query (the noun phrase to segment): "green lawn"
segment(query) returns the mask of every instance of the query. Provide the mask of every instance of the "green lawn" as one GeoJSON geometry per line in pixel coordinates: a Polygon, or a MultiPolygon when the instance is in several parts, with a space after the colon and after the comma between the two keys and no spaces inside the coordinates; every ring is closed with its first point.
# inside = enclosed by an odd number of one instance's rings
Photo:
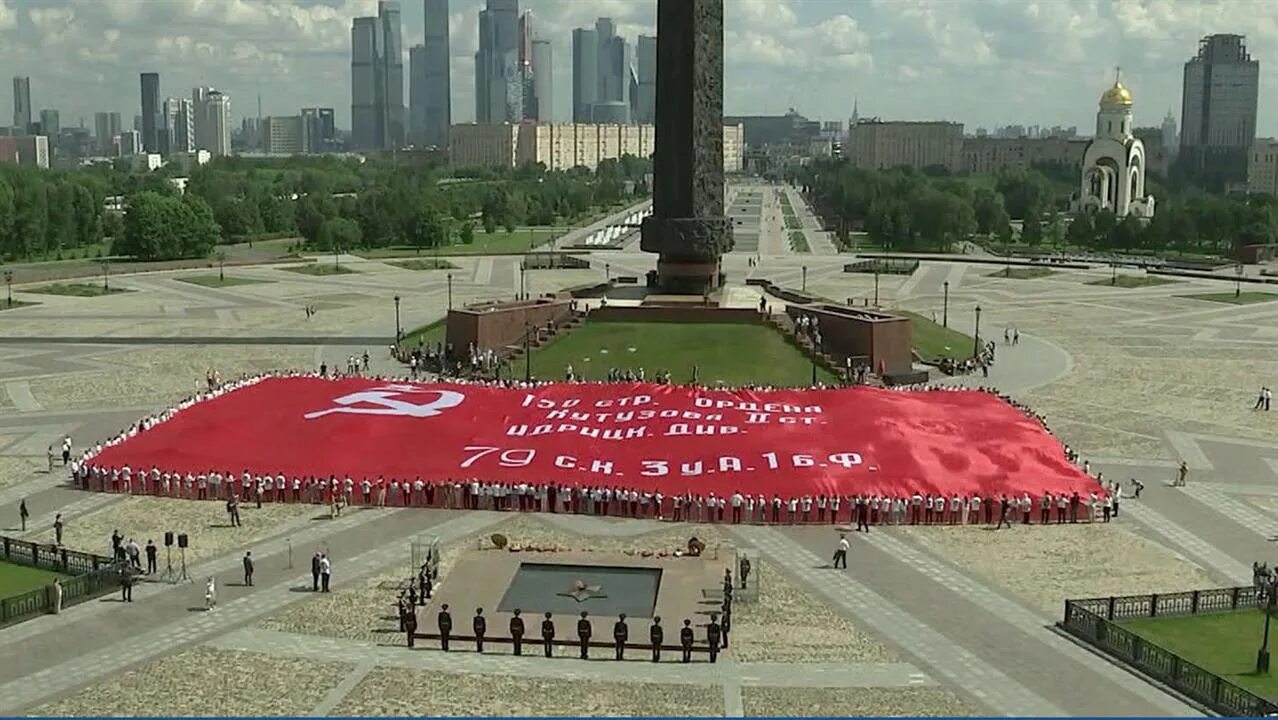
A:
{"type": "Polygon", "coordinates": [[[195,285],[214,288],[269,283],[274,281],[232,276],[221,277],[217,275],[197,275],[175,278],[179,281],[195,285]]]}
{"type": "Polygon", "coordinates": [[[509,233],[500,228],[495,232],[490,234],[478,229],[475,233],[473,242],[469,244],[458,242],[450,246],[441,248],[440,255],[493,254],[522,254],[547,243],[563,234],[560,228],[551,229],[545,228],[518,228],[509,233]]]}
{"type": "Polygon", "coordinates": [[[41,294],[80,297],[94,297],[131,292],[127,289],[94,283],[56,283],[25,290],[25,292],[41,294]]]}
{"type": "Polygon", "coordinates": [[[387,263],[393,266],[407,270],[419,271],[438,270],[449,270],[458,269],[458,267],[452,263],[445,260],[439,260],[437,261],[432,258],[421,258],[387,263]]]}
{"type": "Polygon", "coordinates": [[[784,222],[786,230],[802,230],[802,224],[795,214],[786,214],[784,217],[784,222]]]}
{"type": "Polygon", "coordinates": [[[1163,648],[1258,695],[1272,700],[1278,698],[1278,668],[1265,675],[1254,674],[1256,658],[1264,626],[1264,613],[1259,610],[1242,611],[1177,617],[1132,620],[1121,622],[1122,627],[1163,648]]]}
{"type": "Polygon", "coordinates": [[[408,331],[400,345],[409,349],[417,348],[420,340],[424,346],[432,346],[437,342],[445,341],[447,316],[428,324],[408,331]]]}
{"type": "Polygon", "coordinates": [[[958,360],[965,360],[972,357],[974,338],[963,333],[935,322],[917,313],[903,310],[894,310],[892,312],[910,317],[913,348],[924,360],[935,361],[946,357],[958,360]]]}
{"type": "MultiPolygon", "coordinates": [[[[809,386],[811,379],[811,360],[772,327],[743,323],[686,323],[589,321],[585,325],[532,352],[532,373],[537,378],[562,379],[570,364],[578,377],[594,380],[605,380],[609,369],[632,370],[644,369],[648,380],[667,370],[675,383],[690,383],[694,366],[698,367],[698,381],[703,384],[725,383],[731,385],[758,383],[779,386],[809,386]]],[[[837,378],[819,366],[816,377],[822,382],[835,383],[837,378]]],[[[522,360],[516,360],[510,371],[520,377],[524,368],[522,360]]]]}
{"type": "Polygon", "coordinates": [[[24,593],[49,585],[55,578],[66,577],[58,573],[37,568],[0,561],[0,598],[5,598],[24,593]]]}
{"type": "Polygon", "coordinates": [[[333,263],[323,262],[318,262],[310,264],[283,268],[285,270],[302,274],[317,276],[324,276],[356,273],[357,271],[345,265],[338,265],[333,263]]]}
{"type": "Polygon", "coordinates": [[[1216,293],[1196,294],[1181,296],[1187,298],[1227,304],[1243,305],[1266,302],[1278,299],[1278,293],[1254,291],[1244,291],[1237,295],[1232,292],[1224,293],[1216,293]]]}
{"type": "Polygon", "coordinates": [[[811,252],[810,247],[805,234],[801,231],[791,231],[789,234],[790,247],[793,252],[800,253],[807,253],[811,252]]]}
{"type": "Polygon", "coordinates": [[[1088,285],[1128,288],[1137,288],[1155,286],[1176,283],[1180,281],[1153,275],[1142,275],[1120,274],[1119,275],[1087,282],[1088,285]]]}
{"type": "Polygon", "coordinates": [[[1006,267],[988,275],[988,277],[1011,279],[1035,279],[1049,276],[1057,274],[1056,271],[1044,267],[1022,266],[1014,266],[1012,267],[1006,267]]]}
{"type": "Polygon", "coordinates": [[[6,299],[0,301],[0,311],[20,308],[39,304],[32,302],[28,302],[17,300],[10,302],[6,299]]]}

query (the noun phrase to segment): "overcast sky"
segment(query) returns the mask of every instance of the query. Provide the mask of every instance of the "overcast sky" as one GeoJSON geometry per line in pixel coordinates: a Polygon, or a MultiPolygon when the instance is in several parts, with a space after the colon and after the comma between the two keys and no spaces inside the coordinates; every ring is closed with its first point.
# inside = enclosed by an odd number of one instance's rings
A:
{"type": "MultiPolygon", "coordinates": [[[[1117,65],[1135,96],[1138,125],[1157,125],[1170,108],[1179,119],[1182,66],[1201,36],[1212,32],[1245,33],[1252,56],[1262,62],[1259,134],[1278,135],[1278,105],[1268,100],[1278,87],[1278,0],[1110,0],[726,0],[725,111],[730,114],[776,114],[792,107],[813,119],[846,119],[858,97],[862,115],[893,119],[943,119],[961,121],[970,129],[1008,124],[1075,125],[1089,133],[1100,93],[1111,83],[1117,65]]],[[[350,95],[350,26],[352,17],[376,14],[376,0],[0,0],[0,74],[31,76],[33,107],[60,109],[63,126],[92,121],[94,111],[121,111],[127,127],[139,109],[139,72],[159,71],[163,95],[190,97],[190,87],[205,83],[231,93],[233,116],[256,115],[259,92],[264,115],[288,115],[305,106],[334,106],[341,126],[348,126],[350,95]]],[[[523,0],[520,8],[534,11],[541,35],[554,43],[556,119],[566,119],[571,111],[570,32],[602,15],[612,17],[626,37],[653,32],[656,0],[523,0]]],[[[455,123],[473,119],[473,68],[479,0],[451,0],[452,100],[455,123]]],[[[405,70],[408,47],[423,39],[421,0],[404,1],[405,70]]],[[[0,126],[12,119],[10,81],[0,84],[0,126]]]]}

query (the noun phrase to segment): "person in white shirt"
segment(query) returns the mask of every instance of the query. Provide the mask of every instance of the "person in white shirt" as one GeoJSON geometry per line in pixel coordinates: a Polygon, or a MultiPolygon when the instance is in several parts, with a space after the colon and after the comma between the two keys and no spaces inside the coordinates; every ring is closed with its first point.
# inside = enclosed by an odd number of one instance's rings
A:
{"type": "Polygon", "coordinates": [[[847,569],[847,553],[850,547],[850,543],[844,534],[841,534],[833,556],[832,565],[833,569],[847,569]]]}

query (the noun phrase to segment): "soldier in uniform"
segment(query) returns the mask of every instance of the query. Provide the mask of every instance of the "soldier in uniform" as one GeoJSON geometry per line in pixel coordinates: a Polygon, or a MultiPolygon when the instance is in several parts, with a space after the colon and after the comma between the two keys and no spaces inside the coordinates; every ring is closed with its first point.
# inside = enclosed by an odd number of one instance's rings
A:
{"type": "Polygon", "coordinates": [[[694,632],[691,626],[691,620],[685,618],[680,634],[680,640],[682,648],[682,663],[689,663],[691,660],[691,655],[694,638],[694,632]]]}
{"type": "Polygon", "coordinates": [[[551,612],[546,612],[542,624],[542,634],[544,645],[544,651],[545,657],[549,658],[553,656],[553,643],[555,636],[555,627],[551,612]]]}
{"type": "Polygon", "coordinates": [[[477,608],[473,621],[473,630],[475,638],[477,652],[482,653],[483,649],[484,638],[486,631],[486,620],[482,614],[482,608],[477,608]]]}
{"type": "Polygon", "coordinates": [[[707,628],[707,638],[709,649],[710,662],[714,663],[717,662],[717,656],[719,651],[721,638],[721,627],[718,621],[718,613],[712,613],[710,622],[707,628]]]}
{"type": "Polygon", "coordinates": [[[415,607],[407,604],[404,608],[404,613],[402,617],[403,628],[407,635],[407,645],[410,649],[415,647],[415,636],[418,626],[415,607]]]}
{"type": "Polygon", "coordinates": [[[410,582],[407,593],[407,599],[410,606],[416,606],[418,598],[415,589],[410,582]]]}
{"type": "Polygon", "coordinates": [[[734,586],[732,580],[731,570],[725,568],[723,583],[723,592],[725,596],[731,593],[734,586]]]}
{"type": "Polygon", "coordinates": [[[658,616],[653,618],[653,622],[650,628],[650,641],[652,652],[652,662],[659,662],[664,638],[664,631],[660,624],[662,619],[658,616]]]}
{"type": "Polygon", "coordinates": [[[628,639],[628,627],[625,621],[626,616],[623,612],[619,617],[618,621],[614,625],[614,643],[616,660],[623,660],[625,643],[628,639]]]}
{"type": "Polygon", "coordinates": [[[427,566],[424,562],[419,573],[418,578],[419,591],[418,596],[420,604],[425,605],[426,600],[430,598],[431,594],[431,580],[428,571],[427,566]]]}
{"type": "Polygon", "coordinates": [[[743,556],[740,561],[739,573],[740,585],[741,589],[746,589],[747,585],[747,579],[751,569],[751,564],[748,558],[743,556]]]}
{"type": "Polygon", "coordinates": [[[449,606],[446,603],[441,606],[437,619],[441,645],[441,649],[446,652],[449,650],[449,639],[452,628],[452,619],[448,610],[449,606]]]}
{"type": "Polygon", "coordinates": [[[586,611],[582,611],[577,626],[579,641],[581,659],[588,659],[589,645],[591,634],[591,625],[586,611]]]}
{"type": "Polygon", "coordinates": [[[514,655],[518,656],[522,654],[522,639],[525,632],[524,620],[520,616],[521,612],[518,608],[513,611],[513,617],[511,618],[509,627],[511,636],[513,640],[514,651],[514,655]]]}

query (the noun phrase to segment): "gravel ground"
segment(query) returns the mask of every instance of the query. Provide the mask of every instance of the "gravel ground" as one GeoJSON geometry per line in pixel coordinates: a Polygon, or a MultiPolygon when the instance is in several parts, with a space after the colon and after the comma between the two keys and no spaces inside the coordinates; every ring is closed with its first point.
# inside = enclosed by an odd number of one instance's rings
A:
{"type": "Polygon", "coordinates": [[[310,367],[314,357],[312,350],[289,347],[243,346],[200,346],[196,347],[154,347],[136,351],[108,353],[102,361],[120,366],[118,370],[93,371],[33,379],[30,383],[32,395],[48,410],[104,407],[112,405],[137,405],[168,404],[192,393],[202,384],[209,369],[216,369],[227,381],[244,373],[255,373],[281,368],[310,367]]]}
{"type": "Polygon", "coordinates": [[[949,690],[930,688],[882,688],[833,689],[757,687],[743,687],[743,698],[746,717],[947,717],[972,716],[981,714],[972,705],[949,690]]]}
{"type": "Polygon", "coordinates": [[[723,716],[722,688],[678,685],[607,683],[576,680],[562,681],[489,675],[450,675],[445,678],[434,672],[400,669],[377,669],[368,675],[332,713],[336,716],[444,716],[518,716],[523,715],[592,717],[723,716]]]}
{"type": "Polygon", "coordinates": [[[940,556],[973,573],[989,579],[1051,615],[1060,614],[1065,599],[1183,591],[1190,588],[1211,587],[1217,585],[1204,570],[1173,551],[1142,538],[1116,522],[1084,525],[1014,527],[997,532],[975,527],[935,527],[922,530],[903,528],[905,533],[940,556]]]}
{"type": "MultiPolygon", "coordinates": [[[[226,527],[225,503],[221,501],[200,501],[140,496],[127,496],[101,510],[67,520],[64,533],[64,544],[71,549],[100,554],[110,554],[110,535],[117,529],[126,538],[133,538],[143,547],[149,538],[162,545],[164,532],[169,530],[188,534],[190,543],[185,555],[188,565],[203,559],[218,556],[309,521],[311,517],[326,513],[320,508],[308,505],[282,504],[266,504],[259,510],[250,503],[241,505],[241,528],[226,527]]],[[[44,528],[26,535],[27,539],[43,542],[53,542],[53,528],[44,528]]],[[[259,549],[254,555],[266,556],[266,549],[259,549]]],[[[164,563],[163,550],[159,562],[164,563]]]]}
{"type": "Polygon", "coordinates": [[[1278,497],[1250,495],[1238,498],[1255,506],[1265,512],[1272,515],[1278,515],[1278,497]]]}
{"type": "MultiPolygon", "coordinates": [[[[0,488],[10,486],[30,479],[37,474],[44,474],[47,469],[47,458],[32,456],[0,456],[0,488]]],[[[61,472],[59,459],[59,467],[56,471],[61,472]]]]}
{"type": "MultiPolygon", "coordinates": [[[[407,561],[401,565],[389,568],[355,585],[341,587],[328,594],[309,598],[263,621],[262,627],[280,631],[369,641],[405,643],[404,637],[398,633],[394,612],[395,593],[382,584],[400,580],[410,575],[407,561]],[[377,612],[369,613],[367,608],[375,608],[377,612]],[[387,629],[396,631],[388,635],[387,629]]],[[[518,514],[496,527],[487,529],[482,533],[441,546],[441,580],[447,584],[449,570],[462,554],[478,547],[494,533],[505,534],[512,544],[558,545],[577,549],[592,548],[601,552],[663,548],[672,550],[686,544],[688,529],[680,527],[663,527],[643,535],[632,537],[602,537],[581,535],[539,519],[535,515],[518,514]]],[[[698,529],[698,535],[711,544],[723,540],[719,531],[698,529]]]]}
{"type": "Polygon", "coordinates": [[[195,717],[224,716],[297,716],[306,714],[353,669],[349,665],[198,647],[179,654],[160,659],[83,690],[63,699],[35,709],[32,714],[42,716],[180,716],[195,717]]]}
{"type": "Polygon", "coordinates": [[[892,651],[866,635],[850,621],[833,611],[808,589],[791,580],[776,564],[761,559],[751,575],[759,580],[760,596],[758,603],[735,603],[731,646],[734,657],[741,661],[808,662],[838,662],[842,661],[889,662],[899,659],[892,651]]]}

